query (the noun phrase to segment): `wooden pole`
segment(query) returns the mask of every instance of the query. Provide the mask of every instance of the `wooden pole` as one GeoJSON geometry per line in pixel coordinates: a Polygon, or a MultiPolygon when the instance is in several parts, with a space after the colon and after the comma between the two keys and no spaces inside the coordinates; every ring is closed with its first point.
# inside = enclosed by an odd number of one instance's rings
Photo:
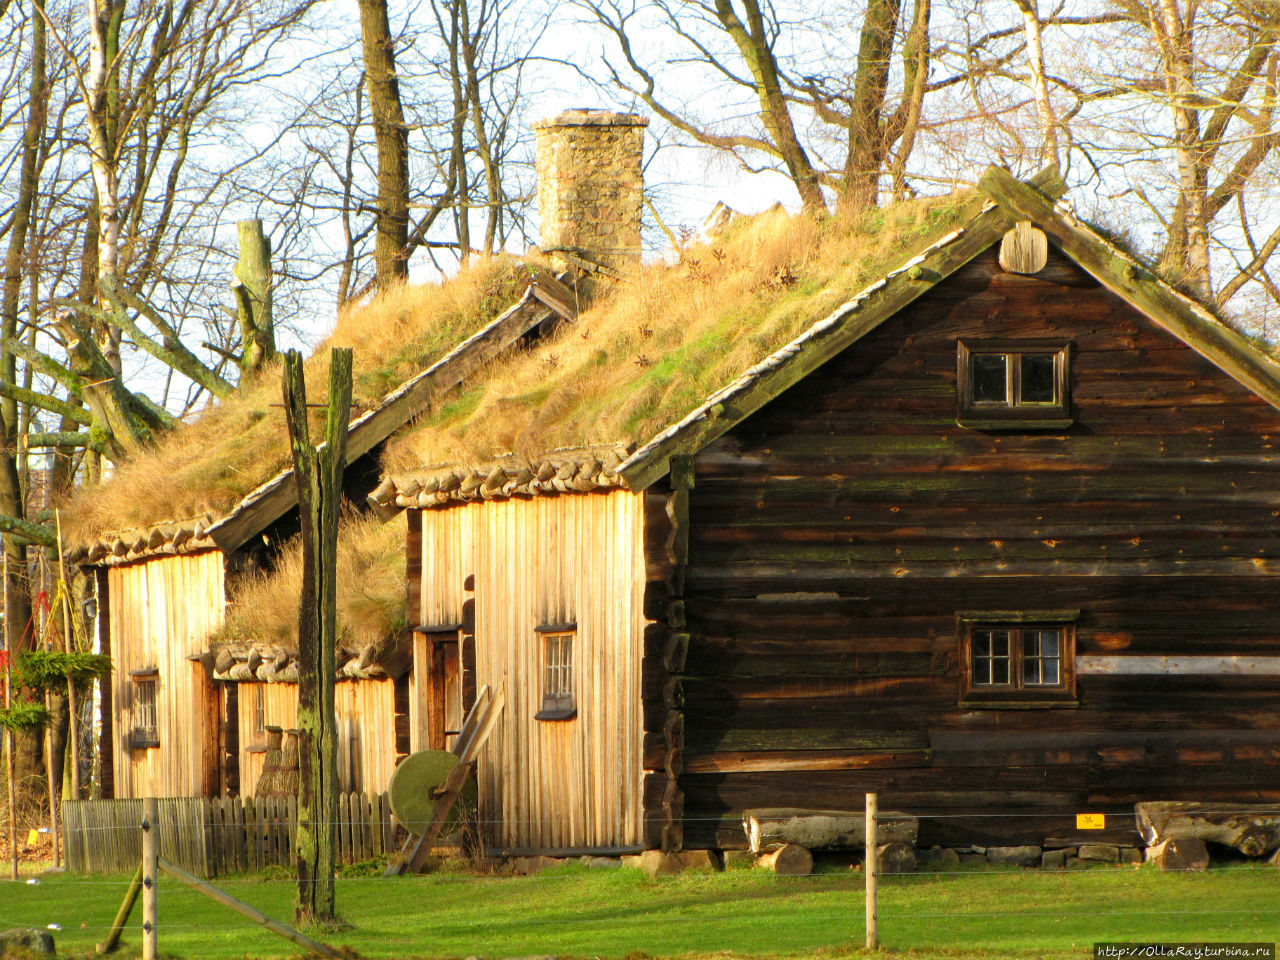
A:
{"type": "Polygon", "coordinates": [[[143,910],[143,960],[156,960],[158,953],[157,918],[158,840],[158,804],[156,798],[145,798],[143,804],[143,820],[142,824],[143,838],[142,882],[143,910]]]}
{"type": "Polygon", "coordinates": [[[878,888],[879,866],[878,837],[878,797],[876,793],[867,793],[865,813],[865,861],[864,866],[866,898],[865,910],[866,946],[868,950],[879,950],[878,923],[878,888]]]}
{"type": "Polygon", "coordinates": [[[303,362],[299,352],[290,349],[285,356],[283,389],[298,495],[303,562],[298,628],[298,703],[299,789],[295,843],[298,889],[296,919],[301,922],[336,919],[335,877],[337,833],[337,725],[335,713],[336,631],[336,555],[352,385],[352,350],[333,349],[330,358],[327,420],[324,443],[314,448],[310,439],[303,362]]]}
{"type": "Polygon", "coordinates": [[[60,865],[59,838],[57,808],[57,785],[61,778],[60,773],[54,771],[53,716],[51,693],[46,690],[44,696],[46,715],[45,732],[49,811],[49,820],[53,846],[53,860],[55,869],[60,865]]]}
{"type": "Polygon", "coordinates": [[[159,863],[161,869],[200,892],[284,938],[304,948],[308,954],[316,954],[327,957],[340,958],[344,955],[324,944],[309,938],[283,923],[272,919],[251,906],[242,902],[196,876],[162,858],[159,863]]]}
{"type": "MultiPolygon", "coordinates": [[[[67,677],[67,687],[69,722],[69,732],[68,749],[71,755],[70,770],[70,791],[73,799],[80,799],[80,771],[79,767],[80,751],[77,700],[74,676],[70,671],[67,677]]],[[[72,627],[70,584],[67,580],[59,511],[55,509],[55,519],[60,581],[59,595],[62,599],[62,607],[64,631],[64,652],[71,653],[74,649],[72,627]]]]}
{"type": "Polygon", "coordinates": [[[140,864],[135,873],[114,920],[108,936],[105,941],[95,945],[96,954],[103,955],[109,953],[116,948],[143,886],[143,866],[140,864]]]}
{"type": "MultiPolygon", "coordinates": [[[[8,785],[8,809],[10,864],[11,880],[18,880],[18,865],[15,780],[16,772],[14,752],[14,735],[11,727],[6,726],[6,769],[8,785]]],[[[7,549],[3,553],[3,601],[5,624],[5,670],[4,703],[7,711],[12,705],[12,649],[8,640],[9,634],[10,601],[9,594],[9,559],[7,549]]]]}

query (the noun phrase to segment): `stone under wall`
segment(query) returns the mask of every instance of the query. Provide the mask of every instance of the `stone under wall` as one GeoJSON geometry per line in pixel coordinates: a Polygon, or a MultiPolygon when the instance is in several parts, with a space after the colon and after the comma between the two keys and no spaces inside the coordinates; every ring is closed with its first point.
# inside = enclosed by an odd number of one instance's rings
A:
{"type": "Polygon", "coordinates": [[[549,253],[561,248],[577,252],[614,269],[624,269],[639,264],[641,252],[642,168],[643,134],[648,118],[602,110],[569,110],[536,123],[538,196],[541,225],[541,248],[549,253]]]}

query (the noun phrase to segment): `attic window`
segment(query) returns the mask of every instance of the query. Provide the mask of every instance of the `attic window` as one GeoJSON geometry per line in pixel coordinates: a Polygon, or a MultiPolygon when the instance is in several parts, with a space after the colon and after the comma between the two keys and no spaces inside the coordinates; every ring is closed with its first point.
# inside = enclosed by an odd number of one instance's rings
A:
{"type": "Polygon", "coordinates": [[[131,672],[131,681],[130,724],[129,746],[135,749],[159,747],[157,721],[156,699],[157,685],[157,671],[151,670],[147,672],[131,672]]]}
{"type": "Polygon", "coordinates": [[[576,634],[576,624],[551,624],[535,628],[541,638],[543,649],[543,698],[541,708],[534,716],[539,720],[569,720],[576,716],[576,705],[574,695],[574,641],[576,634]]]}
{"type": "Polygon", "coordinates": [[[966,706],[1007,708],[1075,705],[1074,649],[1077,611],[985,611],[963,612],[958,615],[962,671],[961,704],[966,706]]]}
{"type": "Polygon", "coordinates": [[[1070,342],[1038,340],[1012,341],[962,341],[957,341],[958,424],[979,429],[1061,429],[1071,425],[1069,391],[1070,342]]]}

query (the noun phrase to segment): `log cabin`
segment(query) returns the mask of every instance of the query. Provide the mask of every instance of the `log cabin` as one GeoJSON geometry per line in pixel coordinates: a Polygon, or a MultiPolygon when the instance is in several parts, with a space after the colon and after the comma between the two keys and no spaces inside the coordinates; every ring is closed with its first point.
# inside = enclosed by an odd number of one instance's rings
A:
{"type": "MultiPolygon", "coordinates": [[[[484,394],[462,417],[425,419],[398,437],[373,500],[408,511],[408,605],[422,708],[414,745],[439,747],[480,684],[506,683],[506,708],[478,769],[481,815],[493,847],[513,854],[743,847],[742,812],[759,806],[860,810],[865,791],[878,792],[881,806],[920,816],[919,844],[1060,845],[1103,838],[1138,844],[1132,805],[1143,800],[1199,800],[1225,804],[1280,800],[1280,539],[1280,366],[1266,351],[1073,214],[1052,171],[1024,183],[993,167],[970,199],[949,209],[946,224],[878,277],[846,265],[862,286],[825,313],[805,315],[796,333],[729,377],[721,373],[729,340],[699,354],[691,347],[707,331],[681,298],[714,313],[735,269],[729,242],[672,267],[686,286],[631,294],[671,320],[664,385],[640,415],[637,396],[656,376],[644,353],[649,320],[641,318],[589,361],[627,383],[608,398],[558,371],[578,339],[609,335],[589,311],[551,343],[490,368],[484,394]],[[482,449],[492,436],[520,453],[440,463],[450,432],[482,449]],[[1103,832],[1076,833],[1077,812],[1112,813],[1103,832]],[[715,387],[688,404],[689,386],[713,367],[715,387]],[[539,368],[551,385],[528,391],[539,368]]],[[[768,282],[803,293],[815,268],[800,251],[761,279],[734,335],[751,341],[786,301],[768,282]]]]}

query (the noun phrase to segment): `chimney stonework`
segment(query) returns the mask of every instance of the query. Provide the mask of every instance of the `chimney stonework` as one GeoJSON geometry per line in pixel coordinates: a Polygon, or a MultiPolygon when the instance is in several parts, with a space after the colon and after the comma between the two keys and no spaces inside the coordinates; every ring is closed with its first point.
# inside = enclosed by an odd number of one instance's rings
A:
{"type": "Polygon", "coordinates": [[[550,254],[560,248],[579,253],[617,271],[639,266],[641,254],[642,166],[643,134],[649,120],[641,116],[594,109],[573,109],[534,123],[537,143],[537,175],[542,249],[550,254]]]}

